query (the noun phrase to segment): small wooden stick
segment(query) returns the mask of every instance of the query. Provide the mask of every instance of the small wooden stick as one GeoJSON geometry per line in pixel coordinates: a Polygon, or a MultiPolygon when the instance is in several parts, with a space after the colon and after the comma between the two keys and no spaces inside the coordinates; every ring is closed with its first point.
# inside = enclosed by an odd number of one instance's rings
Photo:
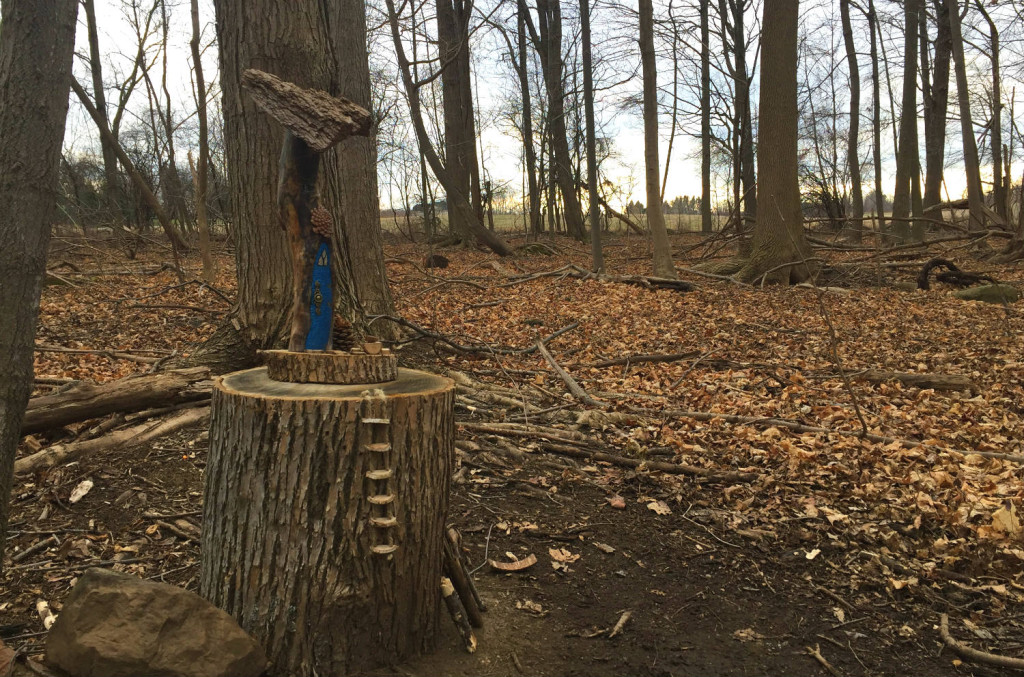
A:
{"type": "Polygon", "coordinates": [[[624,611],[612,629],[608,636],[609,639],[613,638],[622,632],[626,624],[630,619],[632,614],[631,611],[624,611]]]}
{"type": "Polygon", "coordinates": [[[31,555],[47,549],[52,545],[60,545],[60,539],[54,534],[49,537],[40,541],[11,557],[11,562],[19,562],[27,558],[31,555]]]}
{"type": "Polygon", "coordinates": [[[444,556],[443,567],[444,572],[452,583],[462,604],[471,625],[475,628],[483,628],[483,620],[471,589],[469,581],[461,564],[457,548],[454,542],[446,535],[443,545],[443,552],[444,556]]]}
{"type": "Polygon", "coordinates": [[[820,645],[816,645],[814,648],[806,647],[806,653],[817,661],[834,677],[842,677],[842,673],[829,663],[820,652],[820,645]]]}
{"type": "Polygon", "coordinates": [[[477,641],[472,628],[467,618],[465,610],[449,578],[442,576],[441,581],[441,590],[443,598],[451,616],[464,641],[464,645],[468,653],[475,653],[477,646],[477,641]]]}
{"type": "Polygon", "coordinates": [[[537,340],[536,345],[538,350],[545,359],[553,368],[562,380],[565,382],[573,396],[588,406],[598,407],[603,406],[587,394],[585,390],[557,363],[551,354],[547,349],[543,342],[537,340]]]}
{"type": "Polygon", "coordinates": [[[999,655],[975,649],[964,644],[953,638],[949,632],[947,614],[943,613],[940,617],[940,634],[945,644],[962,657],[973,662],[1020,670],[1024,670],[1024,659],[999,655]]]}

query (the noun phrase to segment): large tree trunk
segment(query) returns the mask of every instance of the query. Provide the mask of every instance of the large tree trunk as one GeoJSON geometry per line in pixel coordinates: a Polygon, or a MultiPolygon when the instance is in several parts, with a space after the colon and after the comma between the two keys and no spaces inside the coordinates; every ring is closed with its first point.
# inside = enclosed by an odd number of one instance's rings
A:
{"type": "Polygon", "coordinates": [[[754,232],[752,256],[737,274],[738,279],[751,282],[764,277],[767,282],[789,283],[800,282],[810,277],[813,271],[807,260],[812,256],[804,233],[798,180],[797,101],[797,38],[799,15],[798,2],[794,0],[765,0],[762,36],[762,58],[760,82],[760,116],[758,146],[758,202],[761,212],[754,232]]]}
{"type": "Polygon", "coordinates": [[[709,2],[700,2],[701,62],[701,181],[702,188],[701,197],[701,232],[709,235],[712,231],[711,190],[711,125],[710,120],[711,108],[710,47],[709,2]]]}
{"type": "Polygon", "coordinates": [[[953,60],[956,75],[964,159],[969,207],[969,230],[978,231],[985,229],[985,220],[983,212],[984,198],[980,175],[980,164],[970,108],[969,87],[966,69],[963,38],[961,28],[959,9],[957,0],[946,0],[950,22],[953,60]]]}
{"type": "Polygon", "coordinates": [[[449,379],[402,369],[397,380],[379,385],[329,385],[270,381],[264,367],[225,376],[215,388],[204,504],[200,590],[205,597],[233,615],[265,648],[274,675],[360,675],[433,649],[440,621],[442,550],[453,459],[453,384],[449,379]]]}
{"type": "Polygon", "coordinates": [[[897,241],[904,242],[910,238],[910,225],[912,176],[917,170],[918,165],[917,122],[917,55],[918,13],[921,0],[905,0],[904,23],[904,52],[903,91],[896,173],[896,183],[894,192],[892,234],[897,241]]]}
{"type": "Polygon", "coordinates": [[[592,249],[592,271],[600,273],[604,268],[601,241],[601,231],[596,148],[596,138],[594,102],[593,67],[591,49],[590,8],[589,0],[581,0],[582,46],[583,52],[585,121],[586,127],[586,147],[589,195],[590,232],[592,249]]]}
{"type": "MultiPolygon", "coordinates": [[[[949,75],[952,44],[951,39],[948,8],[943,0],[935,0],[935,14],[937,27],[930,81],[928,77],[923,78],[923,90],[925,141],[925,179],[923,199],[923,206],[927,208],[942,202],[941,190],[944,170],[947,112],[949,88],[949,75]]],[[[922,54],[927,54],[927,46],[922,44],[922,54]]],[[[922,34],[922,42],[926,38],[922,34]]]]}
{"type": "MultiPolygon", "coordinates": [[[[280,341],[288,325],[291,302],[291,264],[286,237],[278,218],[277,194],[278,170],[275,160],[281,152],[281,128],[258,109],[252,99],[241,91],[240,76],[247,67],[262,70],[297,85],[341,94],[363,105],[368,103],[368,79],[365,42],[360,36],[363,4],[357,0],[345,8],[306,0],[289,3],[286,11],[270,0],[215,0],[225,123],[224,135],[230,187],[238,287],[237,304],[230,324],[226,324],[192,357],[195,363],[215,365],[218,369],[236,369],[256,363],[256,350],[270,348],[280,341]],[[256,15],[274,18],[251,22],[250,18],[256,15]]],[[[365,313],[391,308],[379,241],[379,219],[374,218],[377,202],[372,140],[350,140],[327,152],[321,160],[321,204],[334,215],[335,241],[335,283],[341,312],[357,327],[366,326],[365,313]]]]}
{"type": "Polygon", "coordinates": [[[850,119],[847,137],[847,164],[851,182],[852,206],[850,223],[854,242],[861,242],[863,228],[863,199],[859,153],[860,111],[860,74],[850,15],[850,0],[840,0],[841,19],[850,81],[850,119]]]}
{"type": "Polygon", "coordinates": [[[653,276],[672,279],[676,276],[665,224],[659,180],[659,150],[656,57],[654,48],[653,5],[652,0],[639,0],[639,34],[643,82],[643,95],[645,163],[647,206],[647,219],[651,232],[653,252],[653,276]]]}
{"type": "Polygon", "coordinates": [[[55,194],[67,112],[78,3],[74,0],[5,0],[0,8],[0,130],[0,165],[3,169],[3,180],[0,184],[0,333],[0,570],[2,566],[14,462],[25,408],[32,387],[34,340],[51,226],[56,214],[55,194]]]}

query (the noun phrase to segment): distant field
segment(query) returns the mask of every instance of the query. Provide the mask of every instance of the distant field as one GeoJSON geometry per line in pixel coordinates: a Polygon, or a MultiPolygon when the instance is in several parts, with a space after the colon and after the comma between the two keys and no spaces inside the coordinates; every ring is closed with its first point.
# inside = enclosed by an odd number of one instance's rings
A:
{"type": "MultiPolygon", "coordinates": [[[[397,234],[409,234],[410,226],[414,233],[418,235],[422,233],[422,216],[417,213],[407,217],[402,214],[381,216],[382,230],[397,234]]],[[[700,228],[700,216],[688,214],[684,215],[672,214],[666,214],[666,227],[672,231],[689,232],[698,232],[700,228]]],[[[494,214],[496,231],[525,233],[525,220],[523,214],[494,214]]],[[[624,232],[629,229],[618,220],[613,218],[609,221],[607,230],[616,233],[624,232]]],[[[634,215],[630,217],[643,228],[647,229],[646,215],[634,215]]],[[[447,230],[448,213],[442,211],[439,215],[442,224],[441,231],[447,230]]],[[[718,224],[716,219],[716,229],[718,224]]]]}

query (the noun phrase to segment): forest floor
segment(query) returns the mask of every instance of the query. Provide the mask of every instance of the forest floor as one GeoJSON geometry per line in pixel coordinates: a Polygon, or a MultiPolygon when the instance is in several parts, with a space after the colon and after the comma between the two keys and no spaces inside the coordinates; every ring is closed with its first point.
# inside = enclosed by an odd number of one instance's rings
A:
{"type": "MultiPolygon", "coordinates": [[[[468,250],[445,250],[449,268],[423,270],[426,247],[393,241],[387,248],[389,277],[400,316],[448,340],[410,336],[397,352],[404,364],[454,375],[462,383],[456,409],[458,465],[450,514],[488,608],[477,654],[467,655],[449,628],[437,653],[393,670],[402,675],[1002,674],[1002,669],[963,661],[943,645],[937,625],[945,612],[953,636],[981,650],[1024,657],[1024,549],[1020,520],[1024,450],[1024,320],[1018,307],[960,301],[939,284],[930,291],[907,291],[924,259],[941,253],[966,268],[1021,286],[1024,270],[972,260],[961,243],[891,253],[818,251],[836,267],[823,288],[756,288],[684,274],[698,289],[685,293],[567,275],[566,264],[588,265],[589,248],[560,238],[508,259],[468,250]],[[867,370],[964,376],[972,383],[964,390],[944,391],[862,379],[867,370]],[[545,345],[598,406],[576,401],[534,343],[570,326],[545,345]],[[533,554],[538,563],[516,574],[494,571],[487,560],[513,562],[533,554]],[[658,363],[634,357],[671,354],[658,363]],[[600,366],[631,355],[632,363],[600,366]]],[[[139,447],[112,449],[15,480],[8,558],[0,584],[0,641],[30,653],[41,653],[45,633],[35,607],[44,598],[56,612],[80,571],[101,565],[195,589],[206,434],[194,427],[139,447]],[[72,503],[69,495],[88,478],[92,489],[72,503]],[[20,559],[17,554],[52,537],[49,546],[20,559]]],[[[109,380],[151,369],[154,358],[185,353],[214,330],[234,294],[231,252],[221,251],[217,292],[193,283],[179,286],[162,249],[152,244],[131,262],[107,244],[60,236],[53,243],[49,266],[56,276],[43,292],[35,366],[40,395],[71,379],[109,380]]],[[[607,270],[617,275],[649,273],[646,243],[634,237],[615,237],[605,244],[607,270]]],[[[710,250],[694,234],[674,238],[677,265],[688,268],[710,250]]],[[[88,431],[90,423],[38,436],[21,453],[88,431]]],[[[184,263],[197,276],[198,255],[184,263]]]]}

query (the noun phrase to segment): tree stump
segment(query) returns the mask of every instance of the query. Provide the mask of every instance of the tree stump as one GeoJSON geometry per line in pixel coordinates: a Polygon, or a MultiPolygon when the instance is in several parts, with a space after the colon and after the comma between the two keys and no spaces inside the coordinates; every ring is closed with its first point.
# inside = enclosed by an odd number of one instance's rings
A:
{"type": "Polygon", "coordinates": [[[270,675],[343,675],[362,673],[433,649],[441,615],[440,588],[454,438],[454,383],[448,378],[400,368],[396,379],[384,383],[343,385],[274,381],[264,367],[223,376],[215,383],[205,495],[200,590],[205,597],[233,615],[262,644],[271,662],[270,675]]]}

